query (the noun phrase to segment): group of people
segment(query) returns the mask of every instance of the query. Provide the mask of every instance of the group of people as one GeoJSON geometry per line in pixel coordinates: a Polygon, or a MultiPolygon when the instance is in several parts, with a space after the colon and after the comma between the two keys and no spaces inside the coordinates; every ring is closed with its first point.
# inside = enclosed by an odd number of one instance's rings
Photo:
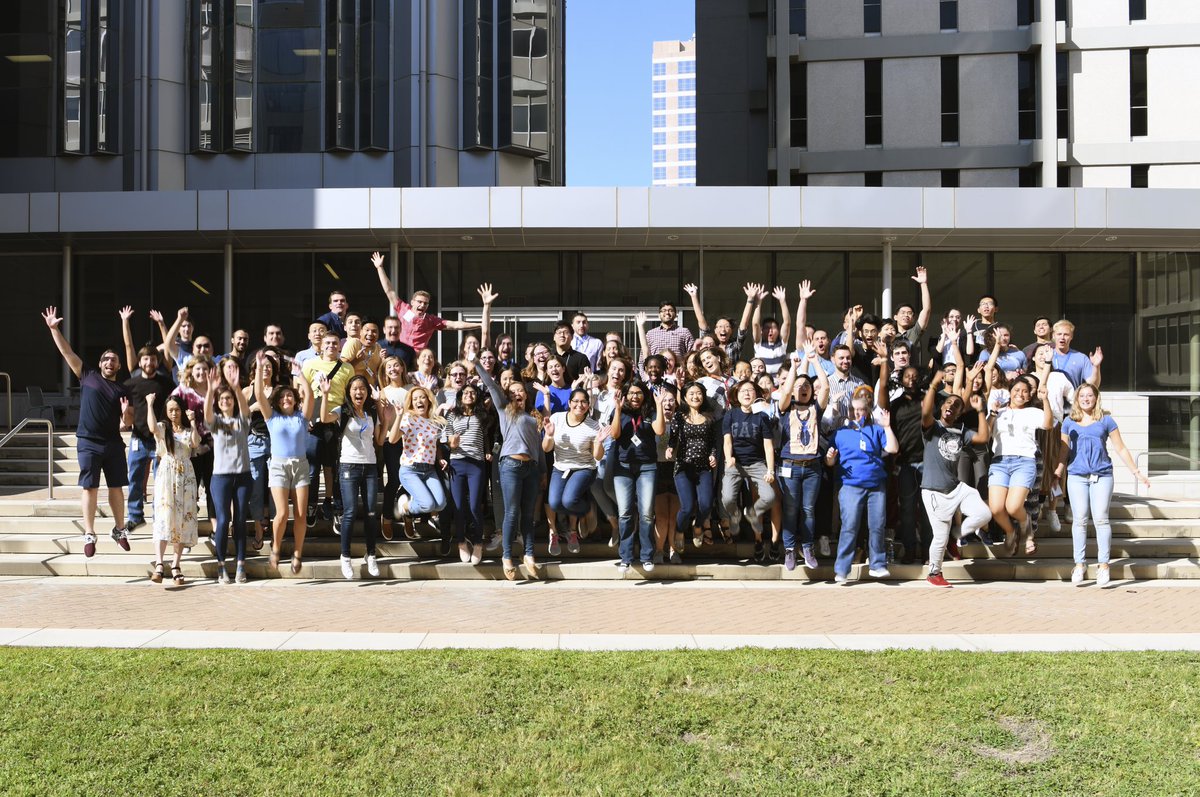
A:
{"type": "Polygon", "coordinates": [[[925,268],[915,270],[922,307],[903,304],[887,319],[851,306],[836,331],[808,324],[811,282],[800,282],[793,314],[786,288],[747,283],[742,316],[708,321],[697,285],[684,285],[698,326],[696,334],[678,323],[676,304],[663,300],[654,326],[638,314],[638,341],[592,336],[587,315],[579,311],[557,323],[550,340],[529,342],[519,353],[511,335],[492,336],[490,314],[499,293],[481,284],[482,322],[446,321],[430,311],[431,297],[425,290],[399,297],[377,252],[370,258],[393,313],[380,320],[354,311],[340,290],[329,295],[329,310],[307,328],[309,347],[292,355],[279,325],[268,325],[256,352],[245,329],[234,332],[228,353],[218,356],[182,307],[171,327],[153,310],[162,341],[134,349],[127,306],[120,311],[129,379],[120,380],[120,351],[105,350],[96,370],[87,369],[66,340],[55,307],[42,314],[56,344],[82,385],[78,436],[85,556],[96,552],[95,513],[101,474],[115,515],[112,540],[128,551],[128,534],[145,522],[146,481],[154,472],[154,582],[165,580],[167,546],[172,546],[171,583],[184,584],[180,558],[197,542],[198,487],[204,488],[221,584],[231,581],[226,562],[229,535],[234,539],[234,581],[245,582],[247,549],[258,551],[271,533],[270,567],[277,570],[290,517],[293,537],[291,570],[301,572],[306,529],[325,517],[340,536],[342,575],[356,578],[351,543],[360,525],[368,575],[378,577],[377,540],[418,536],[417,520],[441,533],[445,554],[476,565],[498,548],[505,578],[541,578],[534,523],[545,520],[547,555],[577,554],[605,521],[620,571],[682,561],[687,551],[735,541],[745,525],[753,539],[753,561],[812,570],[831,558],[836,583],[849,583],[853,563],[865,556],[870,577],[888,579],[890,562],[928,563],[928,583],[947,587],[941,564],[968,543],[1000,547],[1009,555],[1036,553],[1039,524],[1058,525],[1057,502],[1065,495],[1072,505],[1076,584],[1084,579],[1087,523],[1092,521],[1098,541],[1097,583],[1107,584],[1113,468],[1108,447],[1143,481],[1113,419],[1100,408],[1102,351],[1076,352],[1072,322],[1037,319],[1032,343],[1019,349],[992,296],[981,296],[975,315],[950,308],[929,337],[932,302],[925,268]],[[443,366],[429,343],[440,330],[467,331],[455,360],[443,366]],[[763,317],[762,303],[773,296],[781,317],[763,317]],[[127,456],[120,429],[132,430],[127,456]]]}

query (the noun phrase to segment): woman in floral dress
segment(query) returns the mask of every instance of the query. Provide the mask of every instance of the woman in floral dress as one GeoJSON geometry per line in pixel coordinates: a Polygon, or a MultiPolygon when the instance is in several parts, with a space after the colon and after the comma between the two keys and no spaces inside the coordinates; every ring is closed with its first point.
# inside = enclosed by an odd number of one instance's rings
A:
{"type": "Polygon", "coordinates": [[[192,452],[200,445],[200,434],[195,422],[195,412],[186,408],[183,398],[172,396],[166,402],[166,421],[157,421],[153,406],[155,395],[146,396],[148,425],[155,431],[159,461],[154,484],[154,515],[153,538],[157,544],[152,580],[155,584],[163,581],[163,558],[168,542],[173,545],[174,555],[171,569],[172,581],[177,586],[185,583],[181,567],[181,558],[185,549],[197,543],[197,482],[191,461],[192,452]]]}

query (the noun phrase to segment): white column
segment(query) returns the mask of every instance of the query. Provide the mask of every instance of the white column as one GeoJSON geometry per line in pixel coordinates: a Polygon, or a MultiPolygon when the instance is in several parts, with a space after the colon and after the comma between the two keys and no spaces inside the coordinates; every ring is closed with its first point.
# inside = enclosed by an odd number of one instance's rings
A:
{"type": "Polygon", "coordinates": [[[1041,128],[1042,172],[1042,187],[1057,187],[1057,131],[1056,28],[1054,0],[1040,0],[1040,13],[1039,30],[1041,42],[1038,73],[1039,83],[1039,113],[1041,128]]]}
{"type": "MultiPolygon", "coordinates": [[[[399,279],[400,271],[399,257],[400,251],[398,242],[394,242],[389,246],[390,276],[394,289],[400,285],[399,279]]],[[[392,315],[395,311],[393,307],[388,307],[385,317],[392,315]]],[[[396,289],[397,295],[408,296],[402,290],[396,289]]]]}
{"type": "Polygon", "coordinates": [[[892,244],[889,240],[883,243],[883,263],[881,309],[881,317],[886,320],[892,317],[892,244]]]}

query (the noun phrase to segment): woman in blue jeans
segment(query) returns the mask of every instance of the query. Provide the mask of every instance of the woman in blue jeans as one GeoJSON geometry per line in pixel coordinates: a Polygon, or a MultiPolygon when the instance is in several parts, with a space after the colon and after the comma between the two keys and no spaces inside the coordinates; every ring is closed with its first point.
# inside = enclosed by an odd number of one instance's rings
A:
{"type": "Polygon", "coordinates": [[[675,414],[670,429],[670,453],[674,460],[674,482],[680,505],[675,528],[681,532],[691,527],[693,546],[713,543],[711,528],[707,525],[712,512],[714,496],[714,481],[718,460],[718,452],[721,441],[721,421],[715,418],[704,385],[697,382],[690,382],[683,391],[684,408],[675,414]]]}
{"type": "MultiPolygon", "coordinates": [[[[657,436],[666,432],[662,409],[651,415],[646,400],[647,389],[641,382],[633,382],[614,398],[614,411],[610,432],[613,443],[609,453],[617,504],[620,539],[619,565],[622,575],[628,572],[633,560],[635,529],[637,534],[643,568],[647,572],[653,572],[653,539],[655,487],[657,464],[657,436]]],[[[660,393],[654,396],[661,403],[660,393]]]]}
{"type": "Polygon", "coordinates": [[[483,518],[483,499],[486,486],[488,463],[491,459],[491,444],[494,432],[495,420],[484,403],[479,389],[473,385],[467,384],[458,391],[455,405],[446,418],[446,436],[450,451],[449,468],[451,498],[454,509],[455,535],[461,562],[479,565],[485,549],[482,538],[483,518]]]}
{"type": "Polygon", "coordinates": [[[820,451],[820,418],[828,402],[829,386],[827,375],[816,358],[815,348],[806,345],[803,359],[792,359],[780,393],[779,408],[781,414],[782,441],[778,478],[783,502],[782,532],[785,551],[784,562],[786,570],[793,571],[797,563],[796,543],[799,537],[800,552],[805,568],[814,570],[818,565],[813,548],[815,528],[815,509],[823,474],[823,464],[820,451]],[[817,386],[807,374],[810,364],[817,378],[817,386]],[[798,375],[797,370],[802,367],[805,372],[798,375]]]}
{"type": "Polygon", "coordinates": [[[447,506],[445,485],[442,480],[439,459],[438,444],[446,422],[435,414],[436,399],[431,389],[415,385],[409,391],[388,439],[394,442],[402,441],[402,452],[400,461],[399,480],[405,492],[397,498],[394,515],[400,521],[412,515],[438,513],[447,506]]]}
{"type": "Polygon", "coordinates": [[[840,484],[838,495],[841,512],[841,528],[835,565],[835,584],[848,585],[860,524],[865,510],[868,527],[869,575],[874,578],[889,578],[885,547],[886,497],[886,470],[883,456],[899,452],[899,442],[890,426],[890,413],[880,410],[878,424],[872,419],[873,391],[864,385],[856,388],[851,401],[851,414],[834,433],[826,457],[826,464],[832,468],[836,466],[840,484]]]}
{"type": "Polygon", "coordinates": [[[995,521],[1006,534],[1005,551],[1010,556],[1014,555],[1022,538],[1029,533],[1025,501],[1037,478],[1037,431],[1053,428],[1054,421],[1050,401],[1045,400],[1046,392],[1044,385],[1039,391],[1044,406],[1037,408],[1033,402],[1033,380],[1023,376],[1015,381],[1009,390],[1009,405],[997,411],[995,406],[990,417],[993,453],[994,457],[988,472],[989,508],[995,521]]]}
{"type": "Polygon", "coordinates": [[[477,375],[491,396],[497,410],[502,442],[499,454],[500,484],[505,506],[502,536],[502,567],[506,579],[515,580],[517,572],[512,556],[513,539],[519,527],[524,543],[524,562],[528,577],[536,579],[541,577],[534,555],[533,521],[536,504],[539,495],[544,462],[541,443],[541,417],[533,410],[531,400],[523,383],[514,379],[503,392],[477,361],[475,365],[477,375]]]}
{"type": "Polygon", "coordinates": [[[1109,563],[1111,542],[1111,526],[1109,520],[1109,504],[1113,490],[1113,464],[1106,448],[1109,442],[1132,474],[1148,488],[1151,482],[1137,468],[1134,459],[1123,441],[1116,423],[1101,407],[1099,389],[1086,383],[1077,388],[1070,416],[1062,423],[1061,436],[1067,469],[1067,491],[1073,513],[1072,536],[1075,565],[1072,574],[1072,583],[1079,584],[1086,578],[1085,552],[1088,520],[1092,520],[1097,536],[1097,587],[1105,587],[1110,581],[1109,563]]]}
{"type": "Polygon", "coordinates": [[[602,428],[598,422],[590,417],[590,394],[582,388],[573,388],[567,401],[568,411],[555,413],[544,423],[542,445],[543,452],[556,454],[549,476],[549,505],[553,513],[568,516],[569,527],[567,545],[568,552],[574,554],[580,553],[579,528],[581,520],[591,510],[590,489],[596,478],[597,463],[604,455],[604,442],[608,435],[607,427],[602,428]]]}
{"type": "MultiPolygon", "coordinates": [[[[235,541],[236,557],[236,582],[244,584],[247,580],[245,566],[246,544],[246,507],[252,484],[248,437],[250,418],[248,404],[241,391],[222,382],[221,374],[213,370],[209,372],[209,388],[204,399],[204,420],[213,437],[214,470],[211,482],[215,512],[213,520],[213,535],[217,565],[217,584],[228,584],[230,580],[225,564],[228,534],[231,523],[235,541]]],[[[235,363],[233,384],[237,384],[237,367],[235,363]]]]}
{"type": "MultiPolygon", "coordinates": [[[[611,426],[616,397],[622,394],[630,379],[632,368],[632,362],[620,357],[614,349],[612,358],[607,361],[604,371],[606,377],[605,388],[593,394],[593,415],[602,426],[611,426]]],[[[610,527],[609,547],[616,547],[619,539],[619,524],[613,475],[610,465],[611,459],[607,454],[597,466],[597,476],[590,490],[598,511],[608,520],[610,527]]],[[[606,453],[611,447],[613,442],[610,436],[606,442],[606,453]]]]}
{"type": "Polygon", "coordinates": [[[247,506],[248,520],[254,524],[256,538],[248,543],[256,551],[262,551],[264,534],[271,529],[270,518],[274,517],[274,505],[268,483],[268,466],[270,455],[270,436],[265,417],[254,395],[254,383],[258,370],[262,370],[265,395],[269,399],[279,384],[279,371],[277,358],[272,354],[264,353],[251,366],[254,370],[250,384],[242,390],[250,410],[250,422],[248,440],[252,485],[247,506]]]}
{"type": "MultiPolygon", "coordinates": [[[[340,561],[342,574],[348,580],[355,578],[350,556],[352,535],[359,495],[363,503],[366,550],[365,563],[370,576],[379,577],[376,553],[378,476],[376,450],[384,442],[387,430],[386,420],[375,417],[378,406],[366,377],[359,375],[352,377],[346,385],[344,402],[338,414],[328,408],[329,381],[325,374],[318,377],[322,393],[321,420],[325,423],[339,423],[341,429],[338,474],[342,505],[342,517],[340,531],[341,553],[340,561]]],[[[391,426],[394,433],[396,424],[391,426]]]]}

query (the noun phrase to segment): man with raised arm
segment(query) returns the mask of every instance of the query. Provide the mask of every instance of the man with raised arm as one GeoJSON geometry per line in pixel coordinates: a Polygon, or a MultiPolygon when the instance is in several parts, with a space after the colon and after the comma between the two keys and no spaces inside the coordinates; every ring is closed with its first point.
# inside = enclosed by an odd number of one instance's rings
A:
{"type": "Polygon", "coordinates": [[[919,347],[921,342],[921,338],[928,325],[932,306],[927,273],[925,267],[917,266],[915,276],[910,278],[920,285],[921,297],[921,310],[917,315],[911,304],[903,303],[898,306],[894,314],[897,330],[897,338],[904,339],[910,348],[919,347]]]}
{"type": "Polygon", "coordinates": [[[786,288],[777,285],[771,293],[778,305],[782,316],[782,324],[772,317],[761,319],[761,302],[767,295],[764,287],[759,293],[758,301],[753,312],[752,323],[752,335],[754,343],[754,357],[763,360],[768,373],[774,376],[778,373],[786,358],[787,342],[791,327],[791,314],[786,299],[786,288]]]}
{"type": "Polygon", "coordinates": [[[736,333],[729,318],[719,317],[711,328],[702,309],[697,285],[690,283],[684,285],[684,290],[690,296],[694,313],[698,324],[699,338],[711,334],[720,346],[724,348],[730,362],[736,362],[741,359],[742,350],[746,336],[751,324],[752,315],[758,305],[758,295],[763,286],[747,282],[743,289],[747,299],[736,333]]]}
{"type": "MultiPolygon", "coordinates": [[[[156,452],[155,432],[148,425],[146,396],[155,396],[154,408],[155,418],[166,418],[166,399],[175,388],[175,381],[160,365],[158,350],[148,345],[143,347],[136,353],[136,361],[130,366],[131,376],[124,383],[134,414],[133,426],[128,455],[128,474],[127,523],[123,528],[128,532],[145,523],[144,510],[146,484],[156,452]]],[[[127,305],[120,312],[124,337],[130,342],[129,318],[134,311],[127,305]]]]}
{"type": "Polygon", "coordinates": [[[427,346],[434,333],[442,329],[457,330],[482,329],[490,320],[490,308],[497,295],[492,292],[490,284],[482,285],[478,290],[483,301],[484,314],[481,323],[447,320],[428,312],[431,300],[430,294],[422,290],[415,291],[407,303],[398,296],[384,268],[384,256],[379,252],[373,252],[371,260],[377,271],[381,286],[387,297],[390,305],[401,322],[400,341],[410,346],[418,353],[427,346]]]}
{"type": "Polygon", "coordinates": [[[111,537],[123,550],[130,550],[124,525],[124,497],[121,489],[128,484],[124,444],[120,432],[121,425],[133,423],[133,413],[127,388],[116,380],[121,368],[119,352],[110,348],[101,354],[97,369],[85,369],[83,363],[61,332],[62,318],[57,316],[57,308],[52,306],[45,310],[42,316],[60,353],[81,384],[80,413],[77,431],[77,455],[80,468],[81,505],[84,530],[84,555],[89,558],[95,555],[96,537],[94,528],[100,478],[102,472],[108,489],[109,502],[114,521],[111,537]]]}

